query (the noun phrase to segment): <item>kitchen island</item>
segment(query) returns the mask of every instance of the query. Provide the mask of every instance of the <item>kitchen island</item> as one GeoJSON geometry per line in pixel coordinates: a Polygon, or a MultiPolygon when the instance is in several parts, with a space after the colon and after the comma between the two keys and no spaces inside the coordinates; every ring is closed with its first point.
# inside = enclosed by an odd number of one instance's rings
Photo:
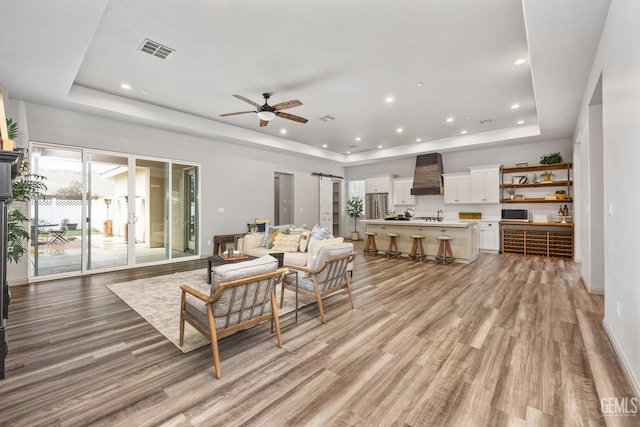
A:
{"type": "Polygon", "coordinates": [[[439,243],[436,237],[444,234],[452,237],[451,246],[457,263],[469,263],[474,261],[478,254],[479,246],[478,223],[470,221],[460,222],[456,221],[394,220],[369,219],[359,221],[365,224],[366,231],[378,233],[375,237],[378,250],[380,254],[385,254],[389,243],[388,233],[399,233],[398,242],[399,250],[404,256],[408,256],[412,246],[411,234],[419,234],[424,235],[423,245],[428,258],[433,260],[438,251],[439,243]]]}

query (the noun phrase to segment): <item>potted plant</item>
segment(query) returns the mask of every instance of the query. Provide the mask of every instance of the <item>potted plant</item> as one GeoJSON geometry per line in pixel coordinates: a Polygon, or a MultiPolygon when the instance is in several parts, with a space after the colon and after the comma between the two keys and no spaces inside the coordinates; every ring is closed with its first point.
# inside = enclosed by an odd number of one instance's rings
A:
{"type": "Polygon", "coordinates": [[[347,213],[350,217],[354,218],[354,231],[352,232],[351,239],[355,241],[359,240],[359,233],[357,229],[357,219],[362,216],[363,210],[363,199],[358,197],[354,197],[347,201],[346,209],[347,213]]]}
{"type": "Polygon", "coordinates": [[[542,172],[540,176],[541,176],[542,181],[545,182],[552,181],[552,177],[556,175],[551,171],[544,171],[546,172],[542,172]]]}
{"type": "Polygon", "coordinates": [[[566,198],[566,191],[564,190],[557,190],[556,192],[555,190],[556,199],[559,200],[565,200],[566,198]]]}
{"type": "MultiPolygon", "coordinates": [[[[31,237],[28,230],[29,218],[24,214],[28,209],[27,203],[38,198],[44,198],[44,193],[47,188],[44,182],[46,178],[40,175],[29,173],[28,154],[26,149],[18,148],[17,151],[21,151],[23,155],[23,160],[19,167],[19,173],[14,180],[12,184],[12,201],[9,206],[7,218],[8,233],[7,236],[7,260],[10,262],[18,263],[26,251],[25,244],[31,237]]],[[[7,119],[9,130],[9,138],[13,139],[17,136],[18,130],[17,123],[11,121],[11,119],[7,119]],[[13,125],[9,127],[10,122],[13,125]]]]}
{"type": "Polygon", "coordinates": [[[545,154],[542,157],[541,155],[540,164],[553,164],[560,163],[563,161],[562,157],[558,151],[557,153],[545,154]]]}

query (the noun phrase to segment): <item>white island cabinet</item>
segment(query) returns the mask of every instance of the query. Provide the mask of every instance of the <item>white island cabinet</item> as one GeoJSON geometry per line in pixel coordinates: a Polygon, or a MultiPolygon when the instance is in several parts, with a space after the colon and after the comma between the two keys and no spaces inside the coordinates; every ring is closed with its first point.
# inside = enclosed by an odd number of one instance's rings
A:
{"type": "Polygon", "coordinates": [[[418,220],[402,221],[384,220],[375,219],[371,220],[360,220],[366,227],[366,231],[378,233],[375,237],[380,254],[386,253],[389,241],[387,233],[399,233],[398,243],[399,249],[403,256],[408,256],[412,246],[411,234],[420,234],[424,235],[423,245],[429,259],[434,259],[438,251],[439,243],[436,237],[444,234],[452,237],[451,245],[456,262],[465,263],[473,262],[477,257],[479,249],[478,222],[438,222],[418,220]]]}

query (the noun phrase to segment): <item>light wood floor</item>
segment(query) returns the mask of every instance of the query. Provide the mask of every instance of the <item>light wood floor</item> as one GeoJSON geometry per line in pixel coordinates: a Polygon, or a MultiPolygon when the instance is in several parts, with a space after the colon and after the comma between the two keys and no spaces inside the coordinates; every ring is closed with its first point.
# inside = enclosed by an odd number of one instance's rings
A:
{"type": "Polygon", "coordinates": [[[315,305],[302,309],[298,325],[283,326],[284,349],[279,349],[267,323],[220,341],[222,379],[215,380],[210,346],[184,355],[106,288],[104,284],[173,272],[177,269],[204,268],[203,261],[13,287],[9,324],[10,352],[7,362],[7,378],[0,382],[0,425],[236,425],[266,425],[525,426],[640,425],[640,416],[602,416],[599,400],[604,397],[632,398],[633,394],[602,328],[603,298],[585,292],[574,263],[559,260],[482,254],[472,265],[440,265],[379,257],[363,257],[359,251],[353,278],[355,311],[343,293],[326,299],[327,324],[321,325],[315,305]]]}

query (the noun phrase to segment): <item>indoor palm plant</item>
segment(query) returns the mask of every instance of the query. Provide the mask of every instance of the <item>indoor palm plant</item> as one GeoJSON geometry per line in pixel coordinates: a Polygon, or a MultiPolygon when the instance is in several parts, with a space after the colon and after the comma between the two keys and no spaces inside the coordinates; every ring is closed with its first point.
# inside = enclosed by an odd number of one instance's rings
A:
{"type": "MultiPolygon", "coordinates": [[[[47,188],[44,182],[46,178],[40,175],[30,173],[27,158],[27,149],[19,148],[15,150],[22,152],[23,159],[19,166],[19,173],[13,181],[12,186],[12,201],[9,206],[7,220],[8,229],[7,240],[7,260],[16,263],[20,260],[26,251],[25,244],[30,238],[30,234],[28,230],[29,222],[29,218],[24,214],[28,209],[28,203],[39,198],[44,198],[44,192],[47,188]]],[[[9,133],[9,139],[16,139],[18,132],[18,124],[7,118],[7,125],[9,133]]]]}
{"type": "Polygon", "coordinates": [[[350,217],[354,218],[354,230],[352,233],[351,239],[356,241],[359,240],[359,233],[357,229],[357,219],[362,215],[364,206],[363,205],[363,199],[358,197],[354,197],[347,201],[347,205],[346,207],[347,213],[350,217]]]}

